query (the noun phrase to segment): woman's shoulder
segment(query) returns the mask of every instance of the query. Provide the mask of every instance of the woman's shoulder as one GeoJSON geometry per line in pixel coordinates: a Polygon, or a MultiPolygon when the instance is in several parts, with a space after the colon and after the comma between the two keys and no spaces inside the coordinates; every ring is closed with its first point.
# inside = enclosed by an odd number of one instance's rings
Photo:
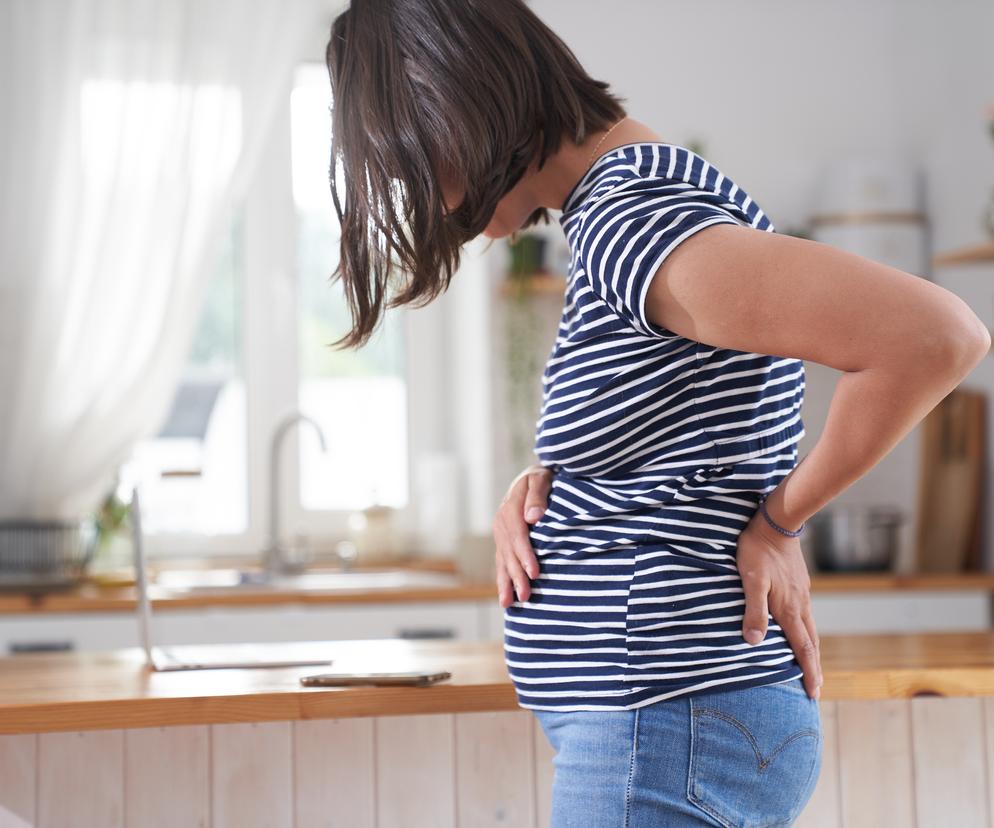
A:
{"type": "Polygon", "coordinates": [[[662,212],[676,219],[688,210],[703,206],[722,211],[740,223],[758,229],[776,232],[773,222],[744,188],[710,160],[689,148],[669,143],[644,142],[615,148],[616,155],[603,162],[584,189],[581,197],[574,197],[563,217],[568,236],[577,241],[586,227],[602,226],[616,218],[633,219],[662,212]]]}

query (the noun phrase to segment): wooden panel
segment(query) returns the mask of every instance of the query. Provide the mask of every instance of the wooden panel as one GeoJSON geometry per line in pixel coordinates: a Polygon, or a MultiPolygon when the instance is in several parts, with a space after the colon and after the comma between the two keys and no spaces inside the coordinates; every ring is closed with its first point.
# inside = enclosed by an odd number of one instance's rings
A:
{"type": "MultiPolygon", "coordinates": [[[[182,728],[74,732],[0,738],[0,828],[112,828],[116,826],[286,826],[337,828],[479,828],[502,825],[541,828],[548,825],[554,754],[533,714],[518,712],[412,716],[182,728]]],[[[994,801],[994,698],[919,698],[908,700],[820,702],[824,737],[822,768],[814,794],[796,825],[805,828],[954,825],[958,828],[989,828],[994,801]]]]}
{"type": "Polygon", "coordinates": [[[32,734],[10,736],[0,736],[0,828],[27,828],[35,824],[35,769],[37,758],[37,736],[32,734]]]}
{"type": "Polygon", "coordinates": [[[379,828],[456,828],[455,802],[454,722],[451,714],[410,716],[388,716],[375,719],[375,756],[378,824],[379,828]]]}
{"type": "Polygon", "coordinates": [[[289,721],[211,726],[212,828],[268,828],[293,824],[292,779],[292,726],[289,721]]]}
{"type": "Polygon", "coordinates": [[[984,728],[986,752],[988,806],[991,817],[992,828],[994,828],[994,697],[989,697],[982,700],[984,712],[984,728]]]}
{"type": "Polygon", "coordinates": [[[821,700],[819,704],[822,722],[823,738],[822,765],[814,792],[805,808],[794,824],[799,828],[840,828],[843,824],[841,818],[839,785],[840,787],[839,768],[840,762],[838,732],[838,702],[821,700]]]}
{"type": "Polygon", "coordinates": [[[125,732],[125,793],[126,825],[147,828],[206,828],[210,821],[210,804],[209,765],[210,751],[209,730],[208,726],[183,726],[129,730],[125,732]]]}
{"type": "Polygon", "coordinates": [[[911,699],[916,801],[918,824],[924,826],[956,826],[960,828],[988,828],[990,821],[982,725],[982,704],[980,699],[923,697],[911,699]]]}
{"type": "Polygon", "coordinates": [[[123,756],[124,734],[120,729],[91,732],[67,732],[40,735],[38,743],[38,824],[40,828],[119,828],[124,825],[124,785],[123,756]]]}
{"type": "Polygon", "coordinates": [[[294,723],[294,768],[296,828],[375,828],[375,812],[373,719],[333,719],[294,723]]]}
{"type": "Polygon", "coordinates": [[[518,826],[526,828],[535,824],[535,812],[533,791],[534,769],[534,748],[529,713],[519,712],[487,712],[462,714],[455,717],[456,741],[456,788],[458,825],[485,828],[489,826],[518,826]]]}
{"type": "Polygon", "coordinates": [[[914,826],[914,805],[910,700],[851,700],[837,702],[839,753],[843,760],[840,765],[840,784],[843,824],[848,828],[877,828],[883,825],[914,826]]]}
{"type": "Polygon", "coordinates": [[[554,777],[554,764],[555,750],[549,742],[537,718],[532,714],[532,727],[535,761],[535,771],[534,792],[536,807],[537,828],[544,828],[551,823],[551,809],[552,789],[554,777]]]}

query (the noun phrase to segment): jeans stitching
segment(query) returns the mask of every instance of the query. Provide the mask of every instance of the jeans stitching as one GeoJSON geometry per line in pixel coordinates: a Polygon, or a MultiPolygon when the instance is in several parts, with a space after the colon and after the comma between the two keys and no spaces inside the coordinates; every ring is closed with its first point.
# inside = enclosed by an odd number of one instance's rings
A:
{"type": "Polygon", "coordinates": [[[729,714],[712,708],[701,708],[693,713],[697,717],[706,714],[729,721],[746,736],[756,756],[760,770],[768,766],[779,753],[795,740],[804,736],[811,735],[818,739],[818,732],[808,727],[794,732],[782,743],[777,748],[770,756],[764,759],[763,755],[758,746],[758,742],[745,724],[729,714]]]}
{"type": "Polygon", "coordinates": [[[698,797],[693,789],[693,782],[695,778],[697,760],[699,752],[695,749],[696,745],[697,731],[696,724],[698,717],[695,708],[695,701],[693,697],[689,697],[691,726],[690,727],[691,740],[690,749],[690,758],[686,794],[689,801],[716,820],[721,825],[725,828],[734,828],[731,824],[720,814],[698,797]]]}
{"type": "MultiPolygon", "coordinates": [[[[687,797],[694,805],[709,815],[726,828],[733,828],[732,823],[695,793],[693,786],[697,770],[697,761],[699,754],[697,747],[698,730],[697,725],[702,715],[713,714],[730,722],[744,732],[760,759],[760,768],[765,767],[788,744],[804,735],[814,735],[820,753],[822,737],[818,732],[807,728],[793,733],[764,763],[761,754],[757,749],[755,740],[750,731],[734,717],[714,708],[698,707],[693,697],[690,697],[691,724],[690,733],[690,760],[688,764],[687,797]]],[[[818,763],[816,755],[801,790],[807,791],[818,763]]],[[[787,820],[775,823],[776,828],[793,824],[800,812],[790,816],[787,820]]]]}
{"type": "Polygon", "coordinates": [[[633,723],[632,745],[631,750],[628,780],[626,790],[624,824],[624,828],[629,828],[630,820],[631,796],[635,762],[638,744],[639,714],[639,708],[636,708],[633,723]]]}
{"type": "Polygon", "coordinates": [[[802,790],[808,793],[807,799],[802,803],[796,813],[791,814],[790,818],[782,824],[786,826],[792,825],[809,801],[813,792],[809,789],[814,775],[815,769],[819,764],[819,759],[821,758],[823,747],[823,736],[817,735],[816,742],[818,747],[818,751],[812,764],[802,790]]]}

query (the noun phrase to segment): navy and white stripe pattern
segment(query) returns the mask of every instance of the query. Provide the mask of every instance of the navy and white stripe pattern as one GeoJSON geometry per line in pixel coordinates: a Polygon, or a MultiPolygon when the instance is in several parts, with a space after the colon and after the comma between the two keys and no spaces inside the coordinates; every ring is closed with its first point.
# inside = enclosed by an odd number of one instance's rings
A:
{"type": "Polygon", "coordinates": [[[760,495],[773,489],[797,464],[797,444],[805,433],[801,416],[805,370],[800,360],[712,347],[653,324],[645,316],[645,297],[651,278],[669,253],[693,233],[724,222],[775,233],[772,222],[740,187],[695,152],[669,143],[643,142],[620,146],[599,157],[567,196],[560,221],[573,254],[558,334],[546,365],[534,448],[541,463],[555,470],[546,514],[528,530],[541,568],[528,601],[516,601],[505,610],[504,649],[506,663],[521,707],[564,711],[630,709],[676,696],[789,681],[803,674],[780,627],[770,615],[766,640],[753,646],[742,638],[744,595],[735,562],[737,537],[757,508],[760,495]]]}

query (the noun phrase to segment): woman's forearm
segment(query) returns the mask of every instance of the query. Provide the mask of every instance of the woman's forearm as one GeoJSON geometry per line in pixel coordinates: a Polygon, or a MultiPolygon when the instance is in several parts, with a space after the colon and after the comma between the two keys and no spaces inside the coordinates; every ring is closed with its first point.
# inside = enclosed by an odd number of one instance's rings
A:
{"type": "Polygon", "coordinates": [[[766,506],[771,517],[784,528],[794,530],[877,464],[947,395],[960,383],[981,358],[974,351],[960,361],[912,360],[898,366],[882,366],[844,373],[837,383],[824,429],[814,447],[769,495],[766,506]]]}

